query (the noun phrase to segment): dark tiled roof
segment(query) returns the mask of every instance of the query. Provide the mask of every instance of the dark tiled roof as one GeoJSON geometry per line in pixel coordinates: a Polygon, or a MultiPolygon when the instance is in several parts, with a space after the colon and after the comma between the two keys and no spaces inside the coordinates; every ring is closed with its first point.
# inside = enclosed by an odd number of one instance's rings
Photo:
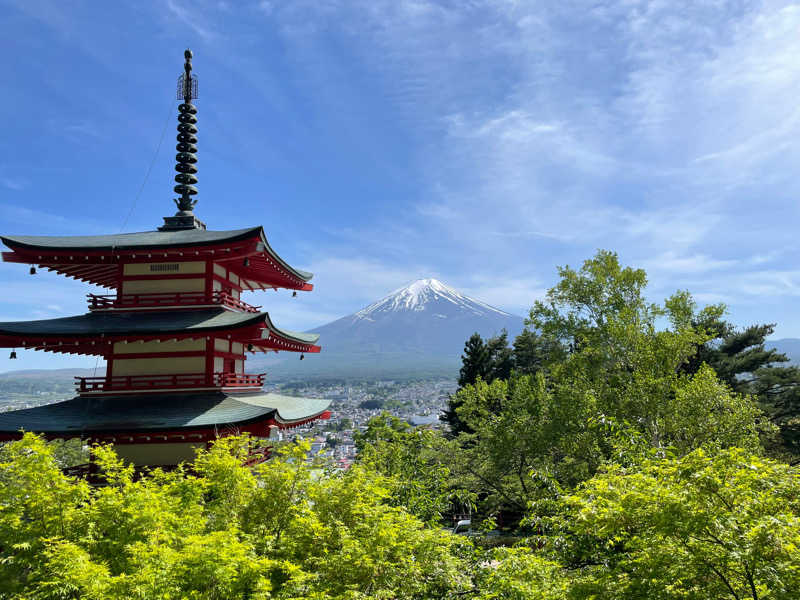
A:
{"type": "Polygon", "coordinates": [[[113,235],[83,236],[4,236],[0,237],[8,247],[21,246],[46,249],[105,250],[113,248],[117,250],[160,248],[175,246],[205,245],[244,239],[262,231],[260,226],[243,229],[226,231],[214,231],[197,229],[173,231],[153,231],[133,233],[124,233],[113,235]]]}
{"type": "Polygon", "coordinates": [[[320,339],[320,334],[296,332],[282,329],[276,327],[267,313],[267,320],[269,327],[279,335],[283,337],[307,344],[314,344],[320,339]]]}
{"type": "Polygon", "coordinates": [[[199,332],[234,329],[262,322],[266,323],[272,331],[281,336],[301,343],[314,344],[319,338],[319,334],[313,334],[289,331],[276,327],[267,313],[239,313],[220,308],[209,309],[154,311],[109,312],[93,312],[78,316],[32,321],[8,322],[0,322],[0,335],[18,336],[94,336],[102,333],[108,335],[124,335],[199,332]]]}
{"type": "Polygon", "coordinates": [[[241,425],[270,418],[289,423],[318,416],[328,408],[330,400],[289,397],[271,393],[229,394],[221,392],[151,395],[128,395],[93,397],[78,397],[65,401],[33,408],[0,413],[0,432],[13,433],[22,430],[43,433],[73,435],[99,433],[157,431],[206,428],[212,426],[241,425]]]}
{"type": "Polygon", "coordinates": [[[23,248],[30,250],[41,250],[43,254],[48,250],[59,251],[75,250],[94,251],[105,251],[142,250],[178,247],[211,245],[237,241],[258,236],[263,243],[266,252],[290,273],[304,281],[308,281],[313,278],[313,274],[293,267],[284,260],[272,249],[267,240],[262,226],[225,231],[216,231],[196,229],[172,231],[152,231],[111,235],[85,236],[0,236],[0,240],[7,246],[14,249],[23,248]]]}
{"type": "Polygon", "coordinates": [[[33,321],[5,322],[0,323],[0,334],[13,335],[89,336],[101,333],[112,335],[184,332],[236,328],[264,321],[269,316],[265,313],[239,313],[220,308],[191,310],[116,312],[93,312],[78,316],[33,321]]]}

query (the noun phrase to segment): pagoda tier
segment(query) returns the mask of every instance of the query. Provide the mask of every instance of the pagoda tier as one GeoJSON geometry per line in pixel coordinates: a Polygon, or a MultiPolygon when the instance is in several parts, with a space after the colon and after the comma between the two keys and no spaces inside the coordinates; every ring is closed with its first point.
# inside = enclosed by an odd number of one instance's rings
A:
{"type": "Polygon", "coordinates": [[[36,321],[0,323],[0,347],[25,348],[55,352],[104,356],[107,363],[106,373],[103,377],[76,378],[77,391],[82,395],[96,395],[120,393],[154,394],[167,391],[210,390],[220,389],[260,390],[264,384],[263,374],[248,374],[244,372],[245,352],[288,351],[307,353],[319,353],[318,335],[285,331],[274,326],[267,313],[236,312],[222,308],[137,312],[94,312],[79,316],[36,321]]]}
{"type": "Polygon", "coordinates": [[[112,290],[110,295],[88,294],[88,314],[46,320],[0,323],[0,347],[12,347],[11,359],[19,348],[104,357],[107,371],[99,377],[76,378],[78,397],[51,405],[0,413],[0,440],[18,438],[24,429],[55,438],[81,437],[90,441],[114,442],[120,455],[136,465],[173,465],[193,459],[195,450],[217,437],[241,431],[268,438],[273,428],[292,427],[328,416],[329,401],[280,396],[263,392],[264,375],[244,372],[246,353],[260,351],[320,352],[317,335],[287,331],[275,326],[267,313],[241,300],[242,292],[281,288],[310,291],[312,274],[289,266],[269,245],[262,226],[229,231],[210,231],[194,214],[197,177],[197,107],[191,103],[197,96],[197,79],[192,73],[192,53],[187,49],[178,91],[179,105],[175,185],[177,214],[166,218],[158,231],[100,236],[0,236],[10,251],[1,253],[4,261],[31,265],[31,275],[39,267],[112,290]]]}
{"type": "Polygon", "coordinates": [[[0,238],[13,251],[1,253],[4,261],[28,264],[45,268],[85,282],[120,291],[126,279],[143,278],[157,274],[168,275],[172,278],[196,278],[204,273],[226,279],[225,283],[244,291],[277,288],[310,291],[314,287],[309,282],[313,274],[293,268],[277,255],[267,242],[263,228],[259,227],[228,231],[210,231],[202,229],[177,230],[94,236],[5,236],[0,238]]]}
{"type": "MultiPolygon", "coordinates": [[[[140,355],[144,352],[136,352],[136,345],[147,343],[148,353],[169,352],[168,346],[181,347],[180,342],[188,342],[221,339],[247,347],[248,351],[282,350],[307,353],[317,353],[321,350],[316,344],[319,335],[287,331],[277,328],[266,313],[236,312],[220,308],[138,312],[92,312],[78,316],[43,320],[0,323],[0,347],[35,349],[61,353],[92,355],[112,357],[117,353],[140,355]]],[[[171,358],[187,355],[186,350],[171,354],[171,358]]]]}
{"type": "MultiPolygon", "coordinates": [[[[189,453],[185,459],[190,461],[192,448],[223,435],[246,433],[261,437],[270,437],[270,428],[284,429],[296,427],[317,419],[329,419],[328,400],[289,397],[271,393],[237,394],[218,392],[193,392],[145,396],[124,396],[82,397],[43,406],[0,414],[0,441],[18,439],[22,434],[22,430],[43,432],[48,439],[80,437],[89,441],[111,442],[116,445],[141,444],[170,444],[174,450],[176,444],[189,453]]],[[[163,454],[164,447],[157,449],[163,454]]]]}

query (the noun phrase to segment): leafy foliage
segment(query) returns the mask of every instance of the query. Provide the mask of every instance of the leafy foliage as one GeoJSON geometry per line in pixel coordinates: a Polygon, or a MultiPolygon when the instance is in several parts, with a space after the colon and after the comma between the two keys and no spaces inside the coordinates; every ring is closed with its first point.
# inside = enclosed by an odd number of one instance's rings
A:
{"type": "MultiPolygon", "coordinates": [[[[533,376],[516,373],[506,380],[478,381],[457,391],[453,405],[460,422],[464,425],[458,439],[463,450],[461,464],[472,486],[481,487],[487,513],[501,510],[518,514],[532,502],[543,508],[563,488],[571,488],[593,476],[606,462],[623,460],[630,463],[650,456],[652,452],[682,455],[701,447],[712,450],[736,445],[756,452],[760,447],[759,432],[771,430],[750,398],[736,393],[719,380],[711,368],[703,364],[692,374],[680,369],[708,336],[691,322],[699,314],[689,294],[681,291],[658,305],[645,300],[645,272],[621,267],[613,253],[601,252],[577,271],[568,268],[560,269],[561,281],[548,293],[546,302],[536,302],[528,322],[541,333],[526,335],[535,348],[551,348],[551,353],[538,353],[540,367],[533,376]],[[620,432],[636,443],[623,449],[620,432]],[[659,321],[669,322],[669,327],[656,327],[659,321]]],[[[699,311],[701,316],[720,314],[720,306],[699,311]]]]}
{"type": "Polygon", "coordinates": [[[793,451],[799,370],[778,366],[784,357],[763,347],[771,325],[737,331],[722,319],[722,305],[699,310],[688,292],[679,292],[659,304],[647,301],[645,272],[620,266],[616,254],[601,251],[577,270],[562,267],[558,284],[531,311],[526,328],[510,348],[506,334],[485,341],[476,334],[466,343],[459,391],[450,399],[447,416],[453,438],[409,424],[384,412],[355,435],[360,457],[349,471],[339,472],[308,461],[309,443],[280,446],[273,459],[252,469],[242,467],[253,440],[226,437],[198,454],[190,470],[156,471],[140,478],[106,446],[93,450],[105,485],[93,487],[64,475],[60,468],[82,459],[83,446],[50,444],[31,434],[0,447],[0,598],[280,599],[459,598],[530,600],[655,600],[794,599],[800,589],[800,470],[762,455],[776,430],[761,409],[780,427],[779,456],[793,451]],[[450,535],[440,523],[457,506],[477,507],[484,539],[450,535]],[[517,537],[489,535],[497,524],[518,525],[517,537]]]}
{"type": "Polygon", "coordinates": [[[613,467],[582,485],[566,502],[570,509],[566,521],[570,533],[592,540],[590,564],[573,583],[573,595],[580,598],[613,599],[677,598],[730,599],[795,599],[800,588],[800,474],[797,470],[739,449],[729,449],[710,455],[700,449],[674,460],[652,460],[635,470],[613,467]]]}
{"type": "Polygon", "coordinates": [[[490,560],[483,564],[477,575],[477,586],[480,593],[476,596],[483,600],[560,600],[566,598],[568,579],[558,563],[545,559],[529,548],[519,547],[515,548],[498,548],[490,556],[490,560]]]}
{"type": "Polygon", "coordinates": [[[274,459],[252,470],[240,466],[249,446],[245,438],[225,438],[197,456],[192,475],[181,469],[168,473],[158,470],[139,479],[109,448],[97,448],[96,459],[107,485],[90,488],[86,483],[63,475],[48,444],[28,433],[21,441],[9,443],[0,448],[0,596],[16,598],[202,598],[438,598],[469,586],[466,542],[437,528],[429,528],[403,508],[391,505],[392,482],[359,465],[344,473],[322,475],[306,462],[307,444],[285,446],[274,459]]]}
{"type": "Polygon", "coordinates": [[[717,316],[695,320],[695,326],[709,333],[710,339],[697,347],[697,352],[682,368],[685,372],[694,373],[705,363],[713,368],[721,380],[737,392],[752,395],[778,428],[777,440],[769,440],[769,448],[775,455],[786,457],[796,462],[800,461],[800,367],[784,365],[789,359],[774,349],[765,349],[766,338],[774,332],[774,324],[755,325],[739,330],[717,316]]]}
{"type": "Polygon", "coordinates": [[[474,496],[455,482],[451,459],[452,447],[439,433],[423,428],[413,428],[402,420],[385,412],[369,420],[365,432],[356,435],[356,444],[359,451],[359,463],[386,477],[391,489],[390,502],[396,506],[401,506],[424,521],[436,526],[454,507],[463,508],[474,504],[474,496]]]}
{"type": "MultiPolygon", "coordinates": [[[[508,346],[508,333],[504,330],[497,336],[490,338],[485,342],[477,332],[473,334],[465,344],[464,352],[458,381],[459,389],[475,384],[478,380],[491,381],[498,379],[507,379],[511,374],[515,365],[515,357],[514,350],[508,346]]],[[[441,415],[441,420],[448,424],[451,437],[455,437],[460,433],[474,433],[472,429],[462,421],[458,414],[458,409],[461,404],[459,397],[451,395],[448,401],[448,405],[441,415]]]]}

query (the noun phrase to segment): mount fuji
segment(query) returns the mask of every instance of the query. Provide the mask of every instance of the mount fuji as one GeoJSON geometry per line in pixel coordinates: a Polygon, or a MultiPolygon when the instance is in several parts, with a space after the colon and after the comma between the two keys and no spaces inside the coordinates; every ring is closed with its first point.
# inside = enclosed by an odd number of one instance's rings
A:
{"type": "MultiPolygon", "coordinates": [[[[486,338],[507,330],[511,340],[525,327],[523,319],[465,295],[435,279],[419,279],[352,314],[312,330],[321,335],[322,353],[308,356],[302,363],[279,356],[263,359],[270,378],[299,377],[391,377],[444,375],[456,378],[465,341],[476,331],[486,338]]],[[[261,363],[260,359],[251,359],[249,363],[261,363]]]]}

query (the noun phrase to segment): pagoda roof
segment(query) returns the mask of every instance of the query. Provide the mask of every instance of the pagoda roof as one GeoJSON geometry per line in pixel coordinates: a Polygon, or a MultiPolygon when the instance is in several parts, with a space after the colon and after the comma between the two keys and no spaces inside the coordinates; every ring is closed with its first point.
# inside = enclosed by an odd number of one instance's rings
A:
{"type": "Polygon", "coordinates": [[[320,334],[290,331],[277,328],[271,320],[268,313],[260,313],[266,315],[265,321],[269,329],[273,332],[283,337],[299,342],[307,344],[314,344],[319,340],[320,334]]]}
{"type": "Polygon", "coordinates": [[[222,392],[201,393],[178,393],[151,395],[127,395],[92,397],[81,397],[37,407],[0,413],[0,434],[15,434],[22,430],[57,436],[95,435],[104,433],[173,431],[202,429],[211,427],[242,426],[270,419],[280,426],[291,426],[323,416],[331,400],[292,397],[271,393],[249,393],[233,394],[222,392]]]}
{"type": "Polygon", "coordinates": [[[240,313],[218,308],[211,309],[132,312],[91,312],[83,315],[43,320],[11,322],[0,322],[0,335],[71,336],[124,335],[171,333],[181,333],[189,331],[211,331],[220,329],[224,330],[245,326],[263,321],[266,313],[240,313]]]}
{"type": "Polygon", "coordinates": [[[14,251],[2,253],[5,261],[39,265],[77,279],[105,287],[116,287],[117,264],[121,262],[142,262],[164,260],[190,260],[193,255],[205,259],[211,258],[217,262],[237,264],[235,271],[245,280],[245,289],[261,289],[277,287],[309,291],[313,286],[307,282],[314,278],[312,273],[292,267],[275,252],[268,242],[262,226],[243,229],[223,231],[196,229],[170,231],[153,231],[91,236],[0,236],[0,240],[14,251]],[[240,265],[246,256],[252,263],[247,267],[240,265]]]}
{"type": "Polygon", "coordinates": [[[83,315],[34,321],[0,322],[0,347],[32,347],[39,346],[43,349],[65,352],[92,354],[101,353],[101,346],[95,350],[87,349],[86,343],[79,340],[103,338],[109,340],[136,339],[158,339],[175,335],[183,338],[204,335],[215,331],[243,333],[236,335],[236,340],[272,349],[318,352],[319,348],[314,346],[320,335],[289,331],[276,327],[267,313],[236,312],[215,307],[209,308],[184,310],[124,312],[120,311],[92,312],[83,315]],[[40,344],[40,340],[66,340],[66,345],[51,347],[40,344]]]}
{"type": "Polygon", "coordinates": [[[95,251],[108,250],[140,250],[182,246],[197,246],[236,241],[249,238],[262,231],[261,226],[227,231],[216,231],[197,229],[170,231],[152,231],[90,236],[4,236],[0,237],[8,247],[21,246],[32,249],[46,250],[50,249],[95,251]]]}

